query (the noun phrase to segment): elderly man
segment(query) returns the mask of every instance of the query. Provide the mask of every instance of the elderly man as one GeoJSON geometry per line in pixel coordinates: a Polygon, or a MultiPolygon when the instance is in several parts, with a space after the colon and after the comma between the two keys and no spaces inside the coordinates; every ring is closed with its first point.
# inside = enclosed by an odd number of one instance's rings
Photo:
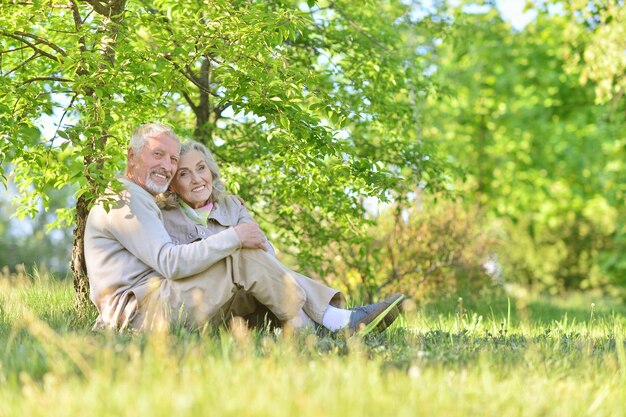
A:
{"type": "Polygon", "coordinates": [[[196,326],[230,315],[250,313],[257,302],[269,309],[281,322],[298,328],[316,323],[334,331],[345,329],[351,334],[375,320],[379,322],[378,330],[388,327],[398,314],[396,306],[403,296],[397,295],[382,302],[349,310],[338,307],[343,299],[339,292],[287,269],[272,256],[266,253],[265,237],[256,223],[241,224],[191,243],[179,245],[175,244],[164,227],[155,196],[166,191],[176,171],[180,149],[180,141],[170,127],[156,123],[139,126],[131,138],[125,176],[119,178],[123,188],[121,192],[109,192],[89,213],[85,234],[85,253],[92,301],[99,311],[98,325],[113,328],[153,329],[175,323],[196,326]],[[237,297],[242,291],[246,296],[237,297]]]}

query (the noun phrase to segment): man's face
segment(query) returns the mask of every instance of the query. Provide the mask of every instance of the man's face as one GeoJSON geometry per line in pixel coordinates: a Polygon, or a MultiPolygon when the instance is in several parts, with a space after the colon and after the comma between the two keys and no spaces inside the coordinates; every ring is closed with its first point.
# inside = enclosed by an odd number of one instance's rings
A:
{"type": "Polygon", "coordinates": [[[136,153],[131,147],[128,152],[128,164],[127,177],[154,195],[167,191],[170,182],[176,172],[180,149],[180,144],[176,140],[165,134],[158,135],[146,138],[144,146],[140,153],[136,153]]]}

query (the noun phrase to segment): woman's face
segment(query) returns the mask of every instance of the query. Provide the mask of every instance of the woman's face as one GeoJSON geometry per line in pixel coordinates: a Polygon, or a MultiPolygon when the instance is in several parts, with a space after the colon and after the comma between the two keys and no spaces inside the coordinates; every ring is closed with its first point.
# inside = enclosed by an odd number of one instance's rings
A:
{"type": "Polygon", "coordinates": [[[198,208],[203,206],[207,203],[212,192],[212,175],[202,153],[193,149],[192,151],[180,156],[176,173],[170,187],[178,196],[192,208],[198,208]]]}

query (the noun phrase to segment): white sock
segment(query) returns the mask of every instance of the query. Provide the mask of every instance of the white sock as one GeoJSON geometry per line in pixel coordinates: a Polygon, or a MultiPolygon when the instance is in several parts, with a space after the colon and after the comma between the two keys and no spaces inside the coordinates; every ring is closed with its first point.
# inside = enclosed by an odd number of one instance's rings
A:
{"type": "Polygon", "coordinates": [[[322,320],[322,325],[331,331],[335,331],[348,326],[350,318],[352,311],[344,309],[337,308],[329,305],[323,315],[322,320]]]}
{"type": "Polygon", "coordinates": [[[297,315],[291,319],[287,321],[286,325],[287,324],[297,330],[303,330],[307,328],[313,329],[315,327],[315,323],[301,308],[297,315]]]}

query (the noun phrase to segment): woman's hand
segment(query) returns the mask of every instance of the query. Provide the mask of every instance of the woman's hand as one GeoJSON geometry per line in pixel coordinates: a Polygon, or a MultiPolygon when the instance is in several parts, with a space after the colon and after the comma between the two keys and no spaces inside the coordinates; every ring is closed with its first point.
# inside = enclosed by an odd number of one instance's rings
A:
{"type": "Polygon", "coordinates": [[[268,248],[265,243],[266,239],[259,226],[256,222],[240,224],[234,227],[235,231],[237,234],[241,243],[242,248],[249,249],[261,249],[267,252],[268,248]]]}

